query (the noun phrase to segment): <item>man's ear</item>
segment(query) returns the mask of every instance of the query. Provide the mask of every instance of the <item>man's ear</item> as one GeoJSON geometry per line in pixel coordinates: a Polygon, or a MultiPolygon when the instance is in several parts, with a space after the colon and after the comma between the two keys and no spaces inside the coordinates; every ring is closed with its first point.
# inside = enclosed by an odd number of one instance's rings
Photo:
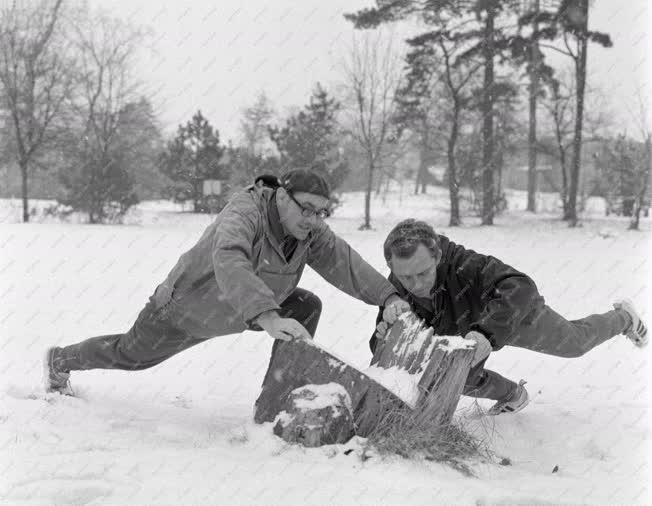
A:
{"type": "Polygon", "coordinates": [[[443,256],[443,252],[438,247],[435,257],[437,266],[440,262],[443,256]]]}
{"type": "Polygon", "coordinates": [[[281,209],[285,209],[289,200],[287,192],[284,188],[279,188],[276,190],[277,202],[277,206],[281,209]]]}

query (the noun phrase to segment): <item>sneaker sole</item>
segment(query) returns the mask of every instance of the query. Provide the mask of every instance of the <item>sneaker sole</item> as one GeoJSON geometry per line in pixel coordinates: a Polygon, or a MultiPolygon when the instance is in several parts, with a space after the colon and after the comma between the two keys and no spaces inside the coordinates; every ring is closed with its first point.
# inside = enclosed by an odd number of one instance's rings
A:
{"type": "Polygon", "coordinates": [[[613,304],[614,308],[624,311],[629,314],[629,315],[632,320],[632,328],[626,333],[622,332],[628,340],[629,339],[636,347],[643,348],[647,346],[649,340],[647,334],[648,330],[640,315],[636,310],[632,301],[626,298],[624,298],[617,301],[613,304]],[[634,324],[636,325],[636,329],[633,328],[634,324]],[[636,322],[634,321],[634,317],[636,317],[636,322]]]}

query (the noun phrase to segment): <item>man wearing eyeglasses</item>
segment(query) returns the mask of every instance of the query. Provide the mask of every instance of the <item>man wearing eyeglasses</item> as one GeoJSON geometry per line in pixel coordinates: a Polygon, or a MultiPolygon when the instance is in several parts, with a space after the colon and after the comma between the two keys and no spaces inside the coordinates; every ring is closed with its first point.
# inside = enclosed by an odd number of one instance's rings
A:
{"type": "Polygon", "coordinates": [[[397,294],[396,288],[366,262],[343,240],[334,234],[323,220],[329,215],[330,191],[325,179],[313,171],[293,170],[278,180],[272,176],[260,176],[254,185],[236,194],[190,250],[183,254],[165,280],[157,288],[129,331],[123,334],[107,335],[91,338],[76,344],[47,349],[45,360],[45,389],[71,395],[69,376],[72,370],[105,369],[142,370],[158,364],[177,353],[209,338],[241,332],[246,329],[265,330],[272,337],[279,340],[308,339],[314,336],[321,312],[321,301],[315,294],[297,287],[306,263],[340,290],[371,305],[394,308],[397,314],[410,308],[397,294]]]}

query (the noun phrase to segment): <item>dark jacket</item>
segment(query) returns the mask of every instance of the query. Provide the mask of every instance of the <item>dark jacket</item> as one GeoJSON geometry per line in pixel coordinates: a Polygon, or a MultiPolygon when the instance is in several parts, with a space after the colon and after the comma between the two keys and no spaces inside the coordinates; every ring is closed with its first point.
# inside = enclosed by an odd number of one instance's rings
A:
{"type": "MultiPolygon", "coordinates": [[[[486,336],[495,351],[509,343],[517,328],[532,322],[545,303],[532,279],[492,256],[483,255],[454,243],[444,236],[438,234],[437,239],[442,252],[442,257],[437,267],[437,278],[431,294],[432,298],[431,309],[426,306],[408,292],[391,273],[389,279],[397,289],[400,296],[409,302],[414,312],[433,327],[436,335],[464,335],[471,330],[477,330],[486,336]]],[[[374,352],[376,344],[376,338],[372,336],[369,345],[374,352]]],[[[377,323],[381,321],[384,307],[380,307],[377,323]]]]}

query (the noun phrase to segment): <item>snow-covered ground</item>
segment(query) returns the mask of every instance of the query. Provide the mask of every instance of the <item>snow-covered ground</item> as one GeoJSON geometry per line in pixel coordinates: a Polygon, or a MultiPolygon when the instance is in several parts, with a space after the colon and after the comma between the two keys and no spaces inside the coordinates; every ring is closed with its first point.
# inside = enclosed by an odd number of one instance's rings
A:
{"type": "MultiPolygon", "coordinates": [[[[578,359],[568,360],[511,348],[492,354],[488,366],[514,379],[526,378],[533,402],[520,414],[465,422],[486,437],[497,461],[470,463],[478,478],[467,478],[445,465],[394,458],[359,460],[359,440],[340,446],[311,449],[289,446],[274,436],[269,426],[257,426],[250,420],[270,352],[271,338],[252,332],[210,340],[142,372],[95,371],[73,374],[72,381],[81,398],[42,394],[40,356],[47,345],[72,343],[90,336],[127,331],[146,299],[183,252],[195,242],[211,218],[180,213],[168,203],[145,203],[129,216],[127,227],[63,224],[38,218],[30,225],[19,224],[20,208],[17,201],[0,202],[0,503],[46,505],[121,504],[373,504],[651,504],[651,427],[650,350],[637,350],[621,336],[578,359]],[[497,465],[502,457],[509,458],[512,466],[497,465]]],[[[382,272],[386,272],[381,249],[385,234],[400,218],[423,217],[456,242],[496,256],[533,276],[550,305],[570,319],[608,310],[617,295],[633,297],[648,320],[652,320],[652,219],[643,219],[641,232],[626,231],[627,218],[604,218],[599,200],[590,201],[583,227],[571,230],[558,220],[554,196],[543,196],[540,205],[548,214],[528,215],[523,212],[523,193],[509,192],[510,210],[491,227],[478,227],[476,219],[467,219],[463,228],[447,228],[445,192],[437,190],[428,195],[411,196],[393,192],[373,201],[373,231],[358,232],[363,206],[362,194],[346,194],[330,225],[382,272]]],[[[367,340],[373,328],[376,309],[343,295],[308,269],[301,284],[321,296],[325,307],[316,339],[361,368],[369,363],[367,340]]],[[[472,403],[463,397],[460,417],[472,403]]]]}

